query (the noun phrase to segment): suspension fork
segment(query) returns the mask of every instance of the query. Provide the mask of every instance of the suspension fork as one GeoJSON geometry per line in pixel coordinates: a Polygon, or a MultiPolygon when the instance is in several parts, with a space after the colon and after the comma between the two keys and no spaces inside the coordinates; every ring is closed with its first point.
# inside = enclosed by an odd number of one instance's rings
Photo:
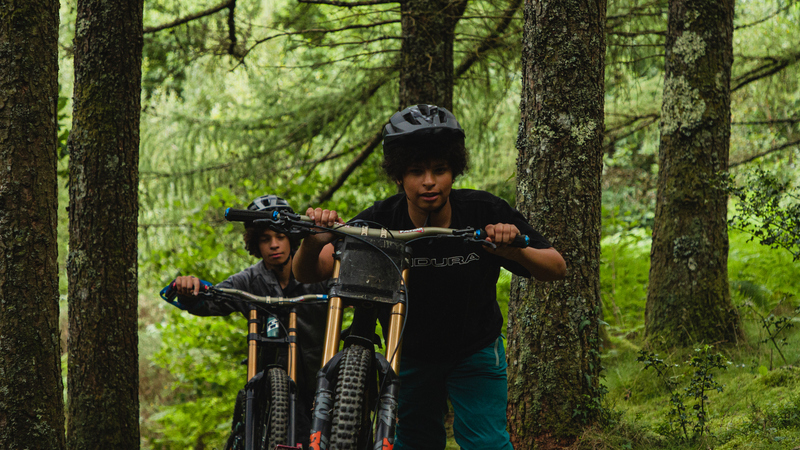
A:
{"type": "Polygon", "coordinates": [[[259,330],[258,318],[258,314],[255,308],[251,308],[248,315],[248,351],[247,376],[245,414],[245,444],[246,450],[252,450],[255,439],[254,415],[255,397],[255,391],[254,384],[249,382],[256,375],[257,365],[257,357],[258,343],[257,338],[259,330]]]}
{"type": "MultiPolygon", "coordinates": [[[[342,321],[343,303],[341,297],[330,297],[329,302],[328,315],[326,325],[322,362],[323,367],[329,362],[338,351],[339,346],[342,321]]],[[[337,258],[334,262],[333,278],[338,278],[341,264],[337,258]]]]}
{"type": "Polygon", "coordinates": [[[297,334],[297,317],[296,308],[292,307],[289,314],[288,345],[287,370],[291,385],[289,392],[289,432],[287,441],[290,446],[294,446],[297,441],[295,426],[296,422],[297,374],[298,355],[297,334]]]}
{"type": "MultiPolygon", "coordinates": [[[[406,302],[399,302],[392,307],[389,328],[386,340],[386,356],[393,371],[399,375],[400,356],[402,348],[401,334],[405,320],[406,310],[406,302]]],[[[407,286],[408,269],[403,269],[402,273],[403,283],[403,287],[407,286]]]]}

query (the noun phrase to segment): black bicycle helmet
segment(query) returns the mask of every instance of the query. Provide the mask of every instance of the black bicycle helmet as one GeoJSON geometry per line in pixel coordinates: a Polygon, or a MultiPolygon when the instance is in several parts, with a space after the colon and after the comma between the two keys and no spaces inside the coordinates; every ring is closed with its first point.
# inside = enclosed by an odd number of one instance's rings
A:
{"type": "Polygon", "coordinates": [[[465,133],[452,113],[445,108],[433,105],[421,104],[409,107],[393,115],[383,131],[383,142],[384,152],[389,151],[408,140],[422,138],[446,139],[448,138],[465,139],[465,133]]]}
{"type": "MultiPolygon", "coordinates": [[[[255,211],[278,211],[291,213],[295,213],[293,209],[286,200],[273,194],[258,197],[248,205],[247,209],[255,211]]],[[[261,233],[258,228],[254,228],[253,222],[245,222],[245,231],[243,236],[245,243],[245,249],[253,256],[261,258],[259,246],[259,241],[261,233]]],[[[289,234],[292,254],[296,251],[300,244],[301,237],[289,234]]]]}
{"type": "Polygon", "coordinates": [[[290,213],[294,214],[294,211],[286,200],[273,194],[261,196],[253,200],[247,208],[248,210],[259,211],[287,211],[290,213]]]}

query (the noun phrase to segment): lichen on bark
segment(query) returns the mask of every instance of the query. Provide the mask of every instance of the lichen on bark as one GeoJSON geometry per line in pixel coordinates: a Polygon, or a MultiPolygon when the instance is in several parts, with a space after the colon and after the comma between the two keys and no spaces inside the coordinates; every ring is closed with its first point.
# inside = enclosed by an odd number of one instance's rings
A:
{"type": "Polygon", "coordinates": [[[661,133],[667,136],[678,131],[688,134],[701,123],[706,110],[706,103],[701,97],[698,89],[691,86],[683,76],[674,77],[670,76],[665,82],[662,104],[662,114],[661,133]]]}

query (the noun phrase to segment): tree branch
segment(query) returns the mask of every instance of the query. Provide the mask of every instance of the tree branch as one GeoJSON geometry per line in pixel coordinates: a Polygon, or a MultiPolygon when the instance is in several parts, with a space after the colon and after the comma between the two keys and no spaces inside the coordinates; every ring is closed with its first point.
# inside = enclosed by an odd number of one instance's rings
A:
{"type": "Polygon", "coordinates": [[[385,4],[394,3],[399,3],[399,0],[367,0],[350,2],[330,0],[298,0],[298,3],[315,4],[319,4],[351,8],[351,7],[362,6],[385,4]]]}
{"type": "Polygon", "coordinates": [[[728,166],[729,169],[737,166],[745,164],[772,153],[784,150],[800,144],[800,139],[792,141],[779,146],[774,147],[762,152],[739,161],[731,163],[728,166]]]}
{"type": "Polygon", "coordinates": [[[607,31],[607,35],[612,36],[632,37],[636,37],[644,35],[652,35],[667,36],[667,30],[642,30],[640,31],[631,32],[615,31],[607,31]]]}
{"type": "Polygon", "coordinates": [[[226,1],[218,5],[203,11],[180,18],[172,22],[153,27],[148,27],[144,28],[143,33],[146,34],[153,33],[178,26],[189,22],[215,13],[227,8],[232,8],[235,4],[235,0],[226,0],[226,1]]]}
{"type": "Polygon", "coordinates": [[[797,0],[789,3],[785,6],[779,9],[774,12],[763,18],[750,23],[745,24],[734,27],[734,30],[738,30],[753,26],[765,22],[771,18],[776,16],[792,7],[797,0]]]}
{"type": "Polygon", "coordinates": [[[736,122],[732,122],[731,125],[764,125],[787,124],[793,124],[800,123],[800,118],[789,118],[785,119],[780,119],[764,121],[754,121],[736,122]]]}
{"type": "Polygon", "coordinates": [[[515,14],[519,10],[522,0],[512,0],[508,8],[504,12],[501,20],[490,34],[484,38],[483,42],[461,62],[455,71],[454,77],[457,79],[467,72],[472,65],[479,60],[482,55],[488,51],[500,46],[500,38],[511,23],[515,14]]]}
{"type": "Polygon", "coordinates": [[[382,131],[375,134],[365,145],[361,152],[357,156],[342,172],[334,184],[329,187],[329,189],[320,195],[315,202],[315,204],[320,204],[330,199],[339,188],[343,186],[348,177],[367,159],[374,150],[382,141],[382,131]]]}
{"type": "Polygon", "coordinates": [[[777,59],[770,58],[769,62],[763,64],[731,80],[732,84],[737,83],[731,89],[732,92],[737,90],[755,81],[772,75],[779,72],[787,67],[796,63],[800,58],[800,52],[796,52],[777,59]]]}
{"type": "Polygon", "coordinates": [[[286,36],[290,36],[311,33],[330,33],[354,29],[371,28],[388,24],[399,23],[401,20],[386,20],[388,21],[377,22],[369,24],[358,24],[350,25],[336,29],[310,29],[288,32],[279,33],[255,41],[253,45],[244,52],[242,59],[248,55],[255,47],[263,43],[276,38],[286,36]]]}
{"type": "Polygon", "coordinates": [[[613,157],[615,143],[639,131],[648,127],[660,119],[660,114],[653,113],[645,115],[630,117],[628,121],[623,124],[605,131],[605,136],[609,141],[603,146],[604,152],[613,157]],[[643,121],[641,123],[625,131],[622,130],[640,121],[643,121]]]}

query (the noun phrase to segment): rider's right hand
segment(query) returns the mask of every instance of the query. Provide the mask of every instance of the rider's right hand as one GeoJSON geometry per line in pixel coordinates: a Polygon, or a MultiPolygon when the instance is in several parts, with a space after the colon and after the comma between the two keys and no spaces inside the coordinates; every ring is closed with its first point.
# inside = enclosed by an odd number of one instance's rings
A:
{"type": "MultiPolygon", "coordinates": [[[[344,224],[343,219],[339,217],[337,211],[318,208],[308,208],[306,214],[317,226],[331,228],[335,226],[344,224]]],[[[333,241],[336,237],[336,235],[330,232],[318,232],[320,233],[308,235],[305,239],[305,241],[310,241],[321,247],[333,241]]]]}

